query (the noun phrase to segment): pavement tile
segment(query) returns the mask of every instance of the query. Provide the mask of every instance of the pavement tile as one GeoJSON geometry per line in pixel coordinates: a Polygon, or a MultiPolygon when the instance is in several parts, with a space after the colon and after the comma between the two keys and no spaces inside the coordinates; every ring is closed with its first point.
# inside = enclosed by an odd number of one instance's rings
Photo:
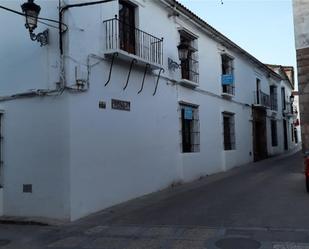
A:
{"type": "Polygon", "coordinates": [[[92,248],[95,249],[97,248],[102,249],[123,249],[127,247],[125,247],[129,242],[130,241],[126,239],[112,238],[101,237],[99,238],[98,238],[89,243],[86,244],[88,245],[83,246],[83,248],[92,249],[92,248]]]}
{"type": "Polygon", "coordinates": [[[107,236],[127,237],[133,237],[138,236],[142,229],[141,227],[135,226],[112,226],[107,229],[103,231],[104,235],[107,236]]]}
{"type": "Polygon", "coordinates": [[[173,240],[170,245],[170,249],[206,249],[205,243],[204,241],[188,240],[173,240]]]}
{"type": "Polygon", "coordinates": [[[309,249],[309,244],[293,243],[275,243],[277,244],[273,244],[273,249],[309,249]]]}
{"type": "Polygon", "coordinates": [[[54,242],[48,245],[48,247],[53,247],[70,248],[74,248],[80,246],[82,243],[86,238],[82,237],[68,237],[54,242]]]}
{"type": "Polygon", "coordinates": [[[210,238],[215,236],[217,231],[216,229],[195,228],[194,228],[189,228],[191,229],[185,229],[181,235],[181,238],[184,239],[201,240],[206,240],[210,238]]]}
{"type": "Polygon", "coordinates": [[[176,234],[177,229],[176,228],[168,227],[150,227],[145,229],[141,232],[141,236],[154,237],[170,237],[176,234]]]}
{"type": "Polygon", "coordinates": [[[89,235],[94,235],[99,234],[109,228],[109,226],[102,226],[98,225],[100,226],[96,226],[88,229],[84,231],[84,234],[89,235]]]}
{"type": "Polygon", "coordinates": [[[163,248],[161,240],[151,239],[152,240],[142,239],[137,239],[139,240],[132,241],[129,245],[124,248],[127,249],[163,249],[163,248]]]}

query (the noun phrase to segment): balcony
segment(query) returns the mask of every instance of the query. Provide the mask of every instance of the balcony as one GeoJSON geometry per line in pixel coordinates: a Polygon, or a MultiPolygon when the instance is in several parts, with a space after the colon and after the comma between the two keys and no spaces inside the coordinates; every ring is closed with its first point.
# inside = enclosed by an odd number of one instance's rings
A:
{"type": "Polygon", "coordinates": [[[254,91],[254,106],[257,107],[266,108],[270,108],[271,104],[270,106],[270,96],[262,91],[260,90],[258,91],[254,91]]]}
{"type": "Polygon", "coordinates": [[[224,97],[226,97],[230,98],[234,97],[235,93],[234,78],[235,77],[231,74],[225,74],[221,75],[222,93],[221,95],[224,97]]]}
{"type": "Polygon", "coordinates": [[[296,118],[298,113],[297,106],[292,104],[292,103],[288,101],[284,102],[286,103],[285,109],[283,110],[283,114],[287,116],[287,117],[296,118]]]}
{"type": "Polygon", "coordinates": [[[130,60],[135,59],[139,62],[143,64],[149,64],[152,69],[157,69],[162,68],[163,60],[163,38],[158,38],[133,26],[127,24],[121,21],[116,17],[115,18],[104,21],[105,39],[105,50],[104,54],[107,56],[113,55],[114,53],[118,53],[118,58],[121,58],[125,60],[130,60]]]}

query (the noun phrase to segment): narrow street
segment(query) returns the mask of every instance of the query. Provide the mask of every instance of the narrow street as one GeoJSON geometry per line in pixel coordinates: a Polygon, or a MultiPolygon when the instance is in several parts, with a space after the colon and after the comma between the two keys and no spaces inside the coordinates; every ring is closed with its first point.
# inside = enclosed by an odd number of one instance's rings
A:
{"type": "Polygon", "coordinates": [[[305,249],[309,248],[309,217],[308,213],[309,197],[305,190],[303,171],[302,156],[300,152],[287,157],[279,157],[239,167],[230,171],[207,177],[192,183],[186,184],[159,192],[125,203],[65,226],[56,227],[52,226],[45,227],[9,225],[0,225],[0,239],[7,239],[12,242],[0,248],[65,248],[140,249],[172,248],[199,249],[203,248],[214,249],[259,249],[305,249]],[[228,248],[220,239],[232,238],[228,248]]]}

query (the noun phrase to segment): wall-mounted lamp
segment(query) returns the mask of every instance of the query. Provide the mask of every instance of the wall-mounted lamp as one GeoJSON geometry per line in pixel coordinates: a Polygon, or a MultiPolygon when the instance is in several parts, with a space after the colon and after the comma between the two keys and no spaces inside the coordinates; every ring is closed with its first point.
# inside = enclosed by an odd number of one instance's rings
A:
{"type": "Polygon", "coordinates": [[[36,41],[40,43],[41,46],[44,46],[48,44],[48,29],[42,32],[37,34],[33,33],[37,26],[38,18],[41,8],[40,6],[34,3],[34,0],[28,0],[28,2],[24,3],[21,7],[26,19],[26,23],[25,26],[29,31],[30,37],[32,41],[36,41]]]}
{"type": "MultiPolygon", "coordinates": [[[[181,42],[181,44],[177,46],[178,50],[178,56],[180,61],[184,61],[188,58],[189,50],[189,45],[187,44],[182,44],[181,42]]],[[[176,62],[170,58],[168,58],[168,68],[171,70],[175,71],[175,69],[177,69],[181,67],[181,64],[180,64],[176,62]]]]}
{"type": "Polygon", "coordinates": [[[294,95],[291,95],[290,98],[290,103],[293,103],[294,101],[294,95]]]}

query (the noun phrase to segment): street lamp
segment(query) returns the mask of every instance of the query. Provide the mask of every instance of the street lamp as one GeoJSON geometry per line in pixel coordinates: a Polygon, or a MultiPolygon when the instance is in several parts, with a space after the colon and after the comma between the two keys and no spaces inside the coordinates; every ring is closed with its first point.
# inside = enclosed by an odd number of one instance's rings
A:
{"type": "MultiPolygon", "coordinates": [[[[189,50],[189,45],[187,44],[182,44],[182,43],[177,46],[178,51],[178,55],[179,59],[181,62],[186,60],[188,56],[189,50]]],[[[176,68],[180,68],[181,66],[181,64],[179,64],[171,59],[172,58],[168,58],[168,66],[171,70],[175,71],[176,68]]]]}
{"type": "Polygon", "coordinates": [[[187,44],[182,43],[177,46],[178,50],[179,60],[182,61],[186,60],[188,56],[189,50],[189,45],[187,44]]]}
{"type": "Polygon", "coordinates": [[[28,0],[28,2],[24,3],[21,7],[26,19],[25,27],[29,30],[30,37],[32,41],[35,41],[40,42],[41,46],[47,45],[48,43],[48,29],[40,33],[36,34],[33,33],[37,26],[38,18],[41,8],[40,6],[34,3],[34,0],[28,0]]]}
{"type": "Polygon", "coordinates": [[[290,102],[293,103],[294,101],[294,95],[291,95],[290,98],[290,102]]]}

